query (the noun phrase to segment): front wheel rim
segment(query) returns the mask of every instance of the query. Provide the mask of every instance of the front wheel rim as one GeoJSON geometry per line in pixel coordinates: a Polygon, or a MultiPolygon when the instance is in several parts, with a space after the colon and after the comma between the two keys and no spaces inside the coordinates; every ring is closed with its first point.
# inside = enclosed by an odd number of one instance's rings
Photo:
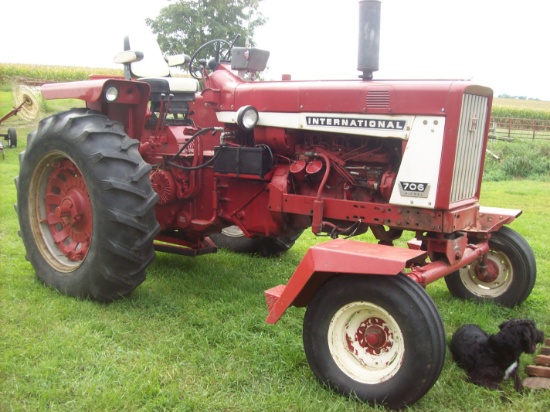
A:
{"type": "Polygon", "coordinates": [[[460,270],[460,276],[464,285],[469,292],[479,297],[499,297],[508,290],[513,278],[513,267],[511,262],[507,255],[499,251],[491,250],[487,256],[487,266],[490,278],[490,281],[485,281],[477,274],[476,265],[471,265],[460,270]]]}
{"type": "Polygon", "coordinates": [[[398,372],[403,362],[405,349],[403,334],[396,321],[388,312],[379,306],[369,302],[353,302],[339,309],[332,318],[328,331],[329,350],[338,367],[347,375],[356,381],[366,384],[377,384],[389,380],[398,372]]]}
{"type": "Polygon", "coordinates": [[[29,209],[31,229],[40,253],[47,260],[48,264],[60,272],[68,273],[73,271],[81,265],[87,254],[90,246],[92,235],[92,207],[87,187],[82,174],[74,162],[61,153],[51,153],[40,160],[34,171],[29,189],[29,209]]]}

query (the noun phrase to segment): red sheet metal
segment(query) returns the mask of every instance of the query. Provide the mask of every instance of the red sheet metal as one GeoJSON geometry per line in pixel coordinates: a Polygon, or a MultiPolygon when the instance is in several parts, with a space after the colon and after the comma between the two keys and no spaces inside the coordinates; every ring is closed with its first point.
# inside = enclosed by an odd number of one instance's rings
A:
{"type": "Polygon", "coordinates": [[[302,260],[284,289],[279,286],[266,291],[266,297],[271,310],[265,322],[272,324],[276,323],[289,306],[293,304],[300,293],[315,273],[329,273],[367,275],[396,275],[413,261],[419,258],[424,258],[426,254],[424,251],[405,249],[375,244],[368,244],[359,241],[340,239],[336,239],[311,247],[302,260]]]}

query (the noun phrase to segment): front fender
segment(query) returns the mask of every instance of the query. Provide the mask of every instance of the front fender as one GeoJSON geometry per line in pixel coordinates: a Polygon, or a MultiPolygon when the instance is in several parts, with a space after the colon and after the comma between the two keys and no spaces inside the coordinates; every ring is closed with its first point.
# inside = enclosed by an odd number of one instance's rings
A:
{"type": "Polygon", "coordinates": [[[266,322],[270,324],[276,323],[290,305],[301,307],[306,306],[320,286],[332,277],[341,274],[368,275],[396,275],[413,262],[419,259],[424,260],[427,252],[375,244],[370,244],[353,240],[335,239],[309,248],[287,285],[280,285],[266,291],[265,294],[269,312],[266,322]]]}
{"type": "Polygon", "coordinates": [[[77,99],[82,100],[88,103],[97,103],[103,96],[103,91],[112,86],[119,88],[122,92],[116,102],[120,103],[135,104],[141,101],[147,101],[149,96],[149,85],[146,83],[119,79],[105,78],[103,79],[98,79],[58,83],[48,83],[41,86],[41,91],[43,98],[47,100],[60,99],[77,99]],[[134,88],[137,89],[138,93],[134,93],[134,88]]]}
{"type": "Polygon", "coordinates": [[[54,83],[44,84],[41,88],[42,95],[46,100],[59,99],[78,99],[86,102],[86,107],[90,109],[100,111],[112,120],[120,122],[124,125],[126,133],[131,137],[139,139],[144,126],[150,92],[149,84],[142,82],[108,78],[110,79],[98,79],[61,83],[54,83]],[[105,91],[111,87],[116,87],[120,93],[115,101],[110,102],[105,99],[105,91]]]}
{"type": "Polygon", "coordinates": [[[479,211],[478,226],[473,230],[466,230],[469,231],[478,231],[491,232],[498,231],[503,226],[509,224],[522,214],[522,210],[518,209],[509,209],[493,207],[480,206],[479,211]]]}

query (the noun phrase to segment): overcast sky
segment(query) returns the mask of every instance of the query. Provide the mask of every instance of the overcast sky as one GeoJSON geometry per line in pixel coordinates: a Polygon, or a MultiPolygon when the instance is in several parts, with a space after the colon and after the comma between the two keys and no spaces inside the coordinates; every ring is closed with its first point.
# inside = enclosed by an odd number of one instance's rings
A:
{"type": "MultiPolygon", "coordinates": [[[[508,1],[469,0],[382,0],[380,69],[374,78],[465,78],[492,87],[496,95],[505,94],[550,100],[549,61],[546,44],[549,38],[550,2],[539,0],[508,1]]],[[[170,3],[166,0],[96,0],[89,2],[73,0],[11,0],[2,5],[0,62],[107,67],[113,67],[112,58],[122,48],[122,37],[133,29],[145,27],[143,19],[156,17],[160,9],[170,3]]],[[[258,46],[271,51],[267,78],[279,79],[282,73],[291,73],[294,79],[357,79],[357,46],[358,0],[264,0],[260,8],[269,21],[255,33],[258,46]]]]}

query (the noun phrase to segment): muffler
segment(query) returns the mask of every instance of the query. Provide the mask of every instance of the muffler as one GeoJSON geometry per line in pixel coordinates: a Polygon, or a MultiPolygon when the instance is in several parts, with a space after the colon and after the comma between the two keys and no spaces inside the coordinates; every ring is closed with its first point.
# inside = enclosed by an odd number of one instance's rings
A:
{"type": "Polygon", "coordinates": [[[381,0],[359,0],[359,29],[358,52],[358,70],[362,72],[359,77],[365,80],[372,80],[373,76],[373,72],[379,70],[379,55],[380,33],[381,5],[381,0]]]}

